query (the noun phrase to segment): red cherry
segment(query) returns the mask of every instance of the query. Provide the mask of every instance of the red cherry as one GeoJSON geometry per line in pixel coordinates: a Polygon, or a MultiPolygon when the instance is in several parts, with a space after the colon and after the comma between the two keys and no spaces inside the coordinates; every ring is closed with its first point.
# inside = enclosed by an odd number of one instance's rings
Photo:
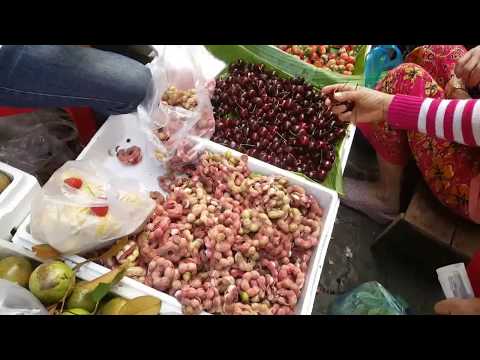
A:
{"type": "Polygon", "coordinates": [[[292,132],[296,133],[294,134],[300,133],[298,132],[302,129],[300,125],[298,124],[296,124],[292,126],[292,132]]]}
{"type": "Polygon", "coordinates": [[[316,176],[315,176],[319,181],[323,181],[326,177],[327,176],[327,172],[323,169],[316,171],[316,176]]]}
{"type": "Polygon", "coordinates": [[[320,140],[317,140],[315,146],[317,150],[325,150],[327,149],[327,145],[324,141],[320,140]]]}
{"type": "Polygon", "coordinates": [[[301,128],[298,132],[298,136],[308,136],[308,132],[306,128],[301,128]]]}
{"type": "Polygon", "coordinates": [[[307,135],[302,135],[297,137],[296,144],[302,146],[307,146],[309,141],[309,139],[307,135]]]}
{"type": "Polygon", "coordinates": [[[262,139],[263,138],[266,136],[267,136],[268,132],[268,129],[265,127],[261,127],[259,131],[259,135],[262,139]]]}

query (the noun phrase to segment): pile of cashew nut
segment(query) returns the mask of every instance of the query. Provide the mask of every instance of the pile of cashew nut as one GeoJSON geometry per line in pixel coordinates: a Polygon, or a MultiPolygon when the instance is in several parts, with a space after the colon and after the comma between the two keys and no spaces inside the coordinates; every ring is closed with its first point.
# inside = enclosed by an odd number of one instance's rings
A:
{"type": "Polygon", "coordinates": [[[187,110],[192,110],[197,106],[196,91],[195,89],[191,89],[185,90],[178,89],[172,85],[167,88],[161,99],[166,103],[171,106],[180,106],[187,110]]]}
{"type": "Polygon", "coordinates": [[[249,314],[276,315],[293,314],[305,281],[305,276],[314,247],[318,241],[322,226],[322,210],[314,197],[306,193],[302,187],[290,184],[286,178],[260,175],[250,171],[247,166],[248,157],[235,158],[229,152],[224,155],[203,152],[196,168],[187,170],[187,176],[162,178],[161,185],[168,194],[166,198],[156,192],[157,207],[144,231],[130,241],[116,256],[104,264],[112,268],[127,261],[131,264],[126,275],[149,286],[172,295],[181,303],[185,314],[197,314],[203,311],[215,314],[249,314]]]}

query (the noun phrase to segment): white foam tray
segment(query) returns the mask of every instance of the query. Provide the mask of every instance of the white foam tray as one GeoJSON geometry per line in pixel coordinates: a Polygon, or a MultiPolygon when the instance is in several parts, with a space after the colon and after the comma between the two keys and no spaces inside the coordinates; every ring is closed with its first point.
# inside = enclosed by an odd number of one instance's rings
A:
{"type": "Polygon", "coordinates": [[[42,260],[35,256],[34,252],[29,251],[23,247],[6,240],[0,239],[0,259],[2,259],[9,256],[22,256],[38,262],[42,262],[42,260]]]}
{"type": "MultiPolygon", "coordinates": [[[[145,137],[138,125],[138,118],[131,114],[113,117],[107,121],[80,155],[78,159],[90,159],[95,161],[100,165],[113,171],[119,176],[135,179],[142,182],[149,190],[159,190],[157,178],[163,171],[162,167],[149,154],[144,154],[144,159],[138,166],[125,167],[110,153],[117,146],[123,147],[137,145],[145,149],[146,143],[145,137]]],[[[255,172],[285,176],[291,183],[300,185],[317,198],[324,211],[324,226],[320,236],[320,240],[313,253],[307,274],[305,285],[296,308],[296,314],[311,314],[318,284],[321,274],[336,216],[339,202],[337,193],[320,185],[286,171],[253,158],[249,158],[249,167],[255,172]]],[[[175,298],[128,278],[123,278],[118,285],[116,291],[119,295],[129,298],[145,294],[156,296],[164,302],[166,310],[170,303],[176,311],[180,310],[180,305],[175,298]]],[[[27,218],[17,232],[13,240],[16,243],[30,249],[32,245],[38,243],[30,234],[29,229],[30,218],[27,218]]],[[[82,279],[88,280],[96,277],[108,271],[105,267],[92,263],[88,263],[82,267],[78,275],[82,279]]],[[[229,151],[240,157],[239,153],[207,140],[198,139],[203,148],[218,153],[229,151]]],[[[64,259],[74,264],[84,261],[80,256],[69,256],[64,259]]]]}
{"type": "MultiPolygon", "coordinates": [[[[0,259],[10,256],[23,256],[40,263],[44,261],[37,257],[32,251],[28,250],[29,246],[20,241],[12,242],[0,239],[0,259]]],[[[148,292],[136,291],[124,291],[121,286],[117,285],[112,289],[112,293],[130,299],[138,296],[149,295],[148,292]]],[[[81,267],[77,275],[77,276],[83,280],[92,280],[104,273],[103,269],[96,271],[81,267]]],[[[162,305],[160,314],[180,315],[181,313],[176,305],[172,306],[171,304],[162,302],[162,305]]],[[[65,263],[73,268],[79,259],[74,258],[72,262],[66,259],[65,263]]]]}
{"type": "Polygon", "coordinates": [[[14,228],[18,227],[30,212],[31,197],[41,189],[35,177],[0,161],[0,172],[4,173],[11,178],[11,182],[0,195],[0,238],[10,240],[12,237],[11,233],[14,228]]]}

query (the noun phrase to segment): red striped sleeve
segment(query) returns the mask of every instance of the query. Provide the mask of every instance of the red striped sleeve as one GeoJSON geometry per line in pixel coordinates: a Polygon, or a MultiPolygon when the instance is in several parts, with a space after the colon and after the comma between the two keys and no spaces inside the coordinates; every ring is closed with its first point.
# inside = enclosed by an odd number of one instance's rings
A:
{"type": "Polygon", "coordinates": [[[476,100],[469,100],[465,106],[462,117],[462,131],[464,143],[468,145],[476,145],[472,127],[472,115],[473,109],[475,105],[476,100]]]}
{"type": "Polygon", "coordinates": [[[427,98],[427,99],[412,96],[400,95],[395,95],[388,110],[388,121],[391,126],[398,129],[413,130],[460,143],[475,146],[480,146],[480,99],[476,100],[444,100],[427,98]]]}
{"type": "Polygon", "coordinates": [[[456,107],[458,103],[458,100],[452,100],[447,107],[444,118],[444,135],[445,139],[453,140],[454,139],[453,130],[453,124],[454,112],[456,107]]]}
{"type": "Polygon", "coordinates": [[[418,126],[418,117],[423,100],[423,98],[404,95],[395,95],[390,105],[387,113],[388,117],[388,121],[391,126],[395,128],[403,129],[408,130],[417,130],[418,126]]]}
{"type": "Polygon", "coordinates": [[[441,101],[440,99],[435,99],[431,103],[427,113],[426,120],[426,133],[429,135],[434,136],[436,135],[435,128],[436,117],[437,111],[441,101]]]}

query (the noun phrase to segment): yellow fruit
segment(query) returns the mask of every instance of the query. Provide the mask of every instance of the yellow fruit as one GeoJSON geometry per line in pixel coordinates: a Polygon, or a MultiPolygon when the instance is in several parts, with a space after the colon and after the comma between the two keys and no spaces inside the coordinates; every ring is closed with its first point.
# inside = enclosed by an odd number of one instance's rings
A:
{"type": "Polygon", "coordinates": [[[91,315],[91,313],[83,309],[79,308],[75,308],[71,309],[65,311],[60,315],[91,315]]]}
{"type": "Polygon", "coordinates": [[[127,304],[128,300],[118,297],[112,299],[100,307],[100,308],[97,314],[100,315],[119,315],[121,310],[123,306],[127,304]]]}
{"type": "Polygon", "coordinates": [[[5,174],[1,172],[0,173],[0,193],[9,185],[11,181],[9,177],[5,174]]]}
{"type": "Polygon", "coordinates": [[[29,279],[33,269],[31,264],[29,260],[23,257],[17,256],[11,256],[0,260],[0,278],[16,283],[21,286],[26,287],[28,286],[29,279]]]}
{"type": "Polygon", "coordinates": [[[73,290],[75,283],[75,275],[72,269],[62,262],[60,261],[55,261],[51,262],[45,263],[37,267],[31,274],[29,282],[29,289],[43,304],[48,305],[53,304],[61,300],[73,290]]]}
{"type": "Polygon", "coordinates": [[[91,290],[82,286],[83,282],[76,285],[68,299],[66,303],[66,309],[80,308],[86,310],[90,312],[94,311],[96,303],[91,299],[89,295],[91,290]]]}
{"type": "Polygon", "coordinates": [[[161,307],[161,300],[152,296],[141,296],[130,300],[121,308],[120,315],[158,315],[160,311],[161,307]]]}

